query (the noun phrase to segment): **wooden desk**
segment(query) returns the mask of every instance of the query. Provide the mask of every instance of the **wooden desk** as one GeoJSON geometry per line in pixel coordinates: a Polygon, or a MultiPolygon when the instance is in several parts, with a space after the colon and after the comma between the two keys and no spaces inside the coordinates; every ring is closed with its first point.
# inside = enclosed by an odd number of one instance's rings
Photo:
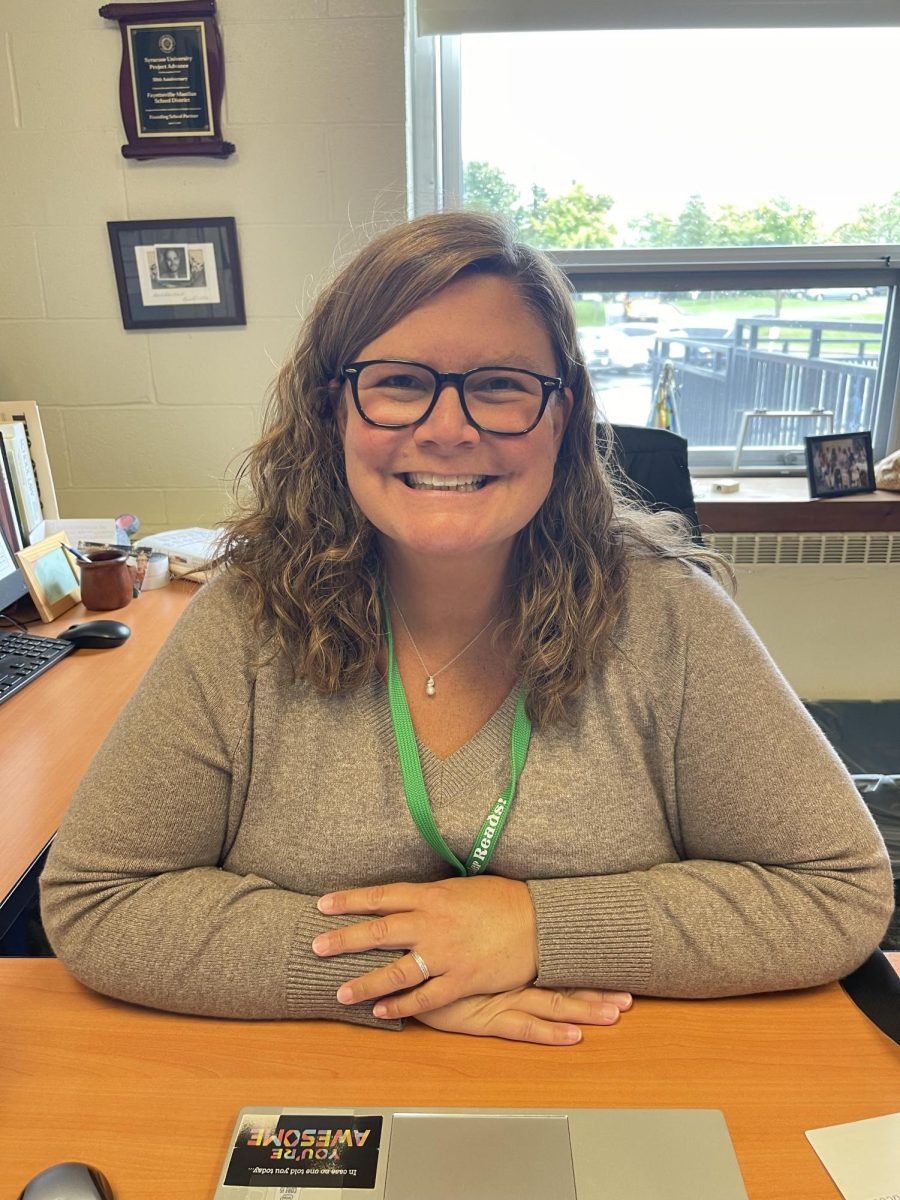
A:
{"type": "Polygon", "coordinates": [[[108,616],[126,622],[133,634],[122,646],[109,650],[78,650],[0,707],[0,904],[54,836],[74,790],[104,738],[198,586],[178,581],[146,593],[122,610],[107,614],[88,613],[80,604],[53,623],[29,627],[29,632],[54,635],[76,622],[108,616]]]}
{"type": "Polygon", "coordinates": [[[640,1000],[615,1028],[586,1030],[584,1043],[572,1048],[548,1048],[436,1033],[414,1023],[399,1034],[325,1022],[240,1022],[160,1014],[96,996],[75,983],[56,960],[0,960],[0,1171],[6,1196],[47,1165],[69,1159],[88,1160],[107,1173],[119,1200],[211,1200],[235,1117],[244,1105],[330,1106],[591,1107],[713,1107],[725,1113],[749,1195],[755,1200],[825,1200],[839,1195],[803,1135],[807,1129],[883,1115],[900,1109],[900,1051],[855,1008],[837,984],[800,993],[710,1001],[640,1000]]]}

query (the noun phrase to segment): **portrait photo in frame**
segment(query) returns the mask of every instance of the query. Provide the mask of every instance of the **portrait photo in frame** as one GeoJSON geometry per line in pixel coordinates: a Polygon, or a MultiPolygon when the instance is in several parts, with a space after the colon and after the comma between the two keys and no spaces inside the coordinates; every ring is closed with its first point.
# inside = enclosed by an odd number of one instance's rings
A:
{"type": "Polygon", "coordinates": [[[235,219],[230,217],[107,222],[123,324],[126,329],[152,329],[246,324],[243,291],[235,219]]]}
{"type": "Polygon", "coordinates": [[[53,620],[79,602],[81,598],[79,574],[75,558],[68,549],[68,539],[65,531],[60,531],[34,544],[16,552],[15,556],[41,620],[46,623],[53,620]]]}
{"type": "Polygon", "coordinates": [[[805,438],[807,473],[811,498],[827,498],[875,492],[875,482],[871,433],[867,431],[810,436],[805,438]]]}

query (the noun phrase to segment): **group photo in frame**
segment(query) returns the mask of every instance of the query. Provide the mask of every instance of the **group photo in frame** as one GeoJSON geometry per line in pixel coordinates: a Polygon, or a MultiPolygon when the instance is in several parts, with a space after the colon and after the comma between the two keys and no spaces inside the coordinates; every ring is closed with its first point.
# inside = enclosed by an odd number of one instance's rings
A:
{"type": "Polygon", "coordinates": [[[810,436],[805,438],[808,483],[811,498],[825,498],[875,492],[875,482],[871,433],[867,431],[810,436]]]}
{"type": "Polygon", "coordinates": [[[109,235],[123,324],[126,329],[171,328],[246,324],[242,282],[235,219],[230,217],[108,222],[109,235]]]}

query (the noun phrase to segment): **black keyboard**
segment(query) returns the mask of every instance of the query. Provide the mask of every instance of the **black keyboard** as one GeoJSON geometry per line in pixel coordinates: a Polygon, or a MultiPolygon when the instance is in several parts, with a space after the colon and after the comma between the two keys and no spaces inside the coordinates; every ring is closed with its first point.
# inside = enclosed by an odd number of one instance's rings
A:
{"type": "Polygon", "coordinates": [[[74,650],[74,645],[70,642],[49,637],[14,632],[2,631],[0,635],[0,703],[7,700],[74,650]]]}

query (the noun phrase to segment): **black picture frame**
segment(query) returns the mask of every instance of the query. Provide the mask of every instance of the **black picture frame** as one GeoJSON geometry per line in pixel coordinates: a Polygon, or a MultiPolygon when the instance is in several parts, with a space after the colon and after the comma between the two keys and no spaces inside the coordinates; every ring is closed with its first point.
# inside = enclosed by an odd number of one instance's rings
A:
{"type": "Polygon", "coordinates": [[[107,224],[124,329],[132,330],[246,325],[242,278],[234,217],[205,218],[175,218],[138,221],[112,221],[107,224]]]}
{"type": "Polygon", "coordinates": [[[830,498],[872,492],[876,491],[871,433],[866,430],[833,434],[806,436],[805,442],[808,484],[811,498],[830,498]]]}

